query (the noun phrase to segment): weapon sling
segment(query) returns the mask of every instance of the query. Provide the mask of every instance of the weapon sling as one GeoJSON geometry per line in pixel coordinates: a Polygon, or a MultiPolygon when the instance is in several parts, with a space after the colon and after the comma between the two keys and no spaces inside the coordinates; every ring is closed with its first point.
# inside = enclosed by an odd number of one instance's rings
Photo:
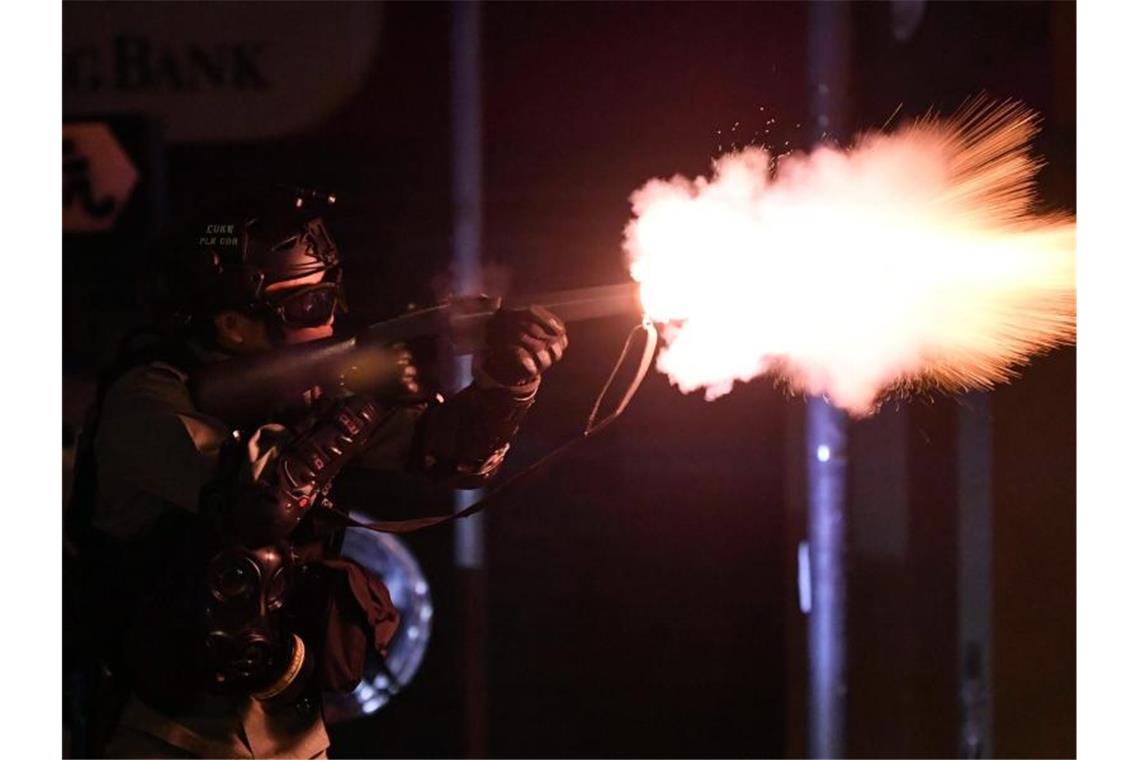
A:
{"type": "Polygon", "coordinates": [[[655,352],[658,335],[652,322],[644,318],[628,335],[621,353],[595,401],[583,431],[491,489],[479,500],[461,511],[396,521],[360,522],[336,510],[329,510],[323,517],[344,527],[356,527],[384,533],[408,533],[443,524],[478,513],[495,503],[507,492],[538,472],[557,458],[609,425],[623,413],[642,383],[649,369],[655,352]],[[598,420],[601,406],[631,351],[637,332],[645,332],[645,340],[640,361],[634,377],[612,412],[598,420]]]}

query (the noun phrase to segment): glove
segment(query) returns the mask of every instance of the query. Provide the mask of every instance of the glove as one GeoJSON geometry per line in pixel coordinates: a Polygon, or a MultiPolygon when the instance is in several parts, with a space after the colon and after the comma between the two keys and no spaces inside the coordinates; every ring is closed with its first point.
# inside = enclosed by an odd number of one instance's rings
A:
{"type": "Polygon", "coordinates": [[[384,404],[390,404],[419,400],[422,395],[418,372],[411,350],[404,343],[398,343],[375,352],[360,352],[353,365],[341,379],[343,386],[356,394],[370,397],[384,404]]]}
{"type": "Polygon", "coordinates": [[[480,369],[494,383],[513,388],[527,387],[535,383],[544,372],[561,359],[568,345],[568,337],[563,322],[550,311],[540,306],[532,306],[519,309],[500,308],[487,323],[485,338],[486,348],[481,358],[480,369]]]}

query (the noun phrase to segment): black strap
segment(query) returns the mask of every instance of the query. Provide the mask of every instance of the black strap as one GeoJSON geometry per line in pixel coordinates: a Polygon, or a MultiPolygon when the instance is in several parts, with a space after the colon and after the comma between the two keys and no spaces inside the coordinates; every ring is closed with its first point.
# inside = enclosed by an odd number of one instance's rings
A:
{"type": "Polygon", "coordinates": [[[475,514],[498,502],[509,491],[534,475],[559,457],[606,427],[624,412],[647,374],[656,348],[657,334],[652,323],[646,320],[631,330],[620,355],[614,367],[596,399],[584,430],[492,489],[479,500],[461,511],[396,521],[360,522],[341,512],[329,510],[323,517],[343,527],[363,528],[371,531],[396,534],[409,533],[436,526],[475,514]],[[644,331],[646,336],[639,367],[630,384],[613,411],[599,421],[597,418],[601,405],[628,356],[638,331],[644,331]]]}

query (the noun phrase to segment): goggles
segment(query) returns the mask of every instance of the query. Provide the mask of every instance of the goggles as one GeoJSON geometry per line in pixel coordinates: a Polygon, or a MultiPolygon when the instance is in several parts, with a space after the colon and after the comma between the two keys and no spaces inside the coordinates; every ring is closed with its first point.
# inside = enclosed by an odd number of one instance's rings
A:
{"type": "Polygon", "coordinates": [[[305,328],[320,327],[328,324],[338,310],[347,311],[338,271],[336,281],[324,282],[263,296],[263,308],[273,315],[283,325],[290,328],[305,328]]]}

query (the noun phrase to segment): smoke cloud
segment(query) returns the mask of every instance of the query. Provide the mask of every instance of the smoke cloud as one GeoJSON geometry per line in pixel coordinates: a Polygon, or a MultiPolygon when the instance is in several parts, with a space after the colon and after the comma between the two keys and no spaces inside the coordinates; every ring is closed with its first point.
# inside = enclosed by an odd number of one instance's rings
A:
{"type": "Polygon", "coordinates": [[[824,395],[856,416],[871,414],[886,393],[935,388],[951,392],[990,387],[1009,380],[1033,355],[1075,340],[1075,218],[1068,213],[1035,214],[1034,178],[1042,163],[1030,155],[1029,144],[1037,129],[1037,116],[1019,104],[976,102],[948,120],[930,117],[909,123],[891,134],[866,133],[845,150],[830,145],[776,159],[760,147],[727,154],[713,161],[711,177],[654,179],[632,194],[633,218],[625,229],[624,248],[647,315],[663,325],[664,346],[656,365],[685,393],[701,389],[710,400],[763,373],[784,381],[795,392],[824,395]]]}

